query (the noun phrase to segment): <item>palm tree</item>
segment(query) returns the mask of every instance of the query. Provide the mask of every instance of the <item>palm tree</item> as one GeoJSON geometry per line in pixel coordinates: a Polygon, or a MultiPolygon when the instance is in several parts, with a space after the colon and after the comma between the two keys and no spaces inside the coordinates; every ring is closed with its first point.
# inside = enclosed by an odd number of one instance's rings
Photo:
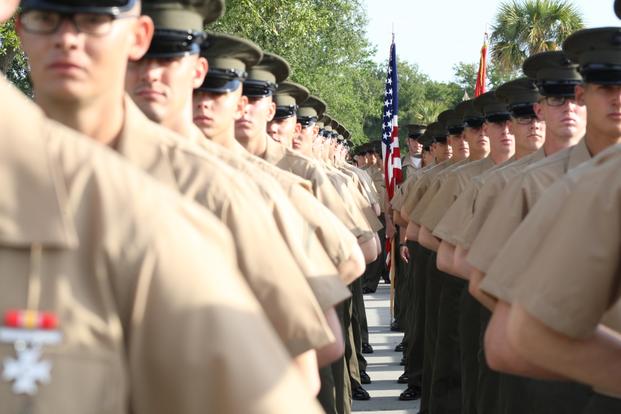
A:
{"type": "Polygon", "coordinates": [[[495,20],[490,38],[490,45],[492,58],[498,68],[505,72],[511,72],[519,69],[526,58],[533,54],[545,51],[560,49],[562,43],[570,34],[584,27],[582,15],[574,5],[568,0],[515,0],[501,4],[495,20]]]}
{"type": "Polygon", "coordinates": [[[438,115],[442,112],[447,109],[447,105],[443,102],[426,100],[416,103],[412,111],[409,119],[413,119],[417,122],[425,124],[429,124],[436,121],[438,115]]]}

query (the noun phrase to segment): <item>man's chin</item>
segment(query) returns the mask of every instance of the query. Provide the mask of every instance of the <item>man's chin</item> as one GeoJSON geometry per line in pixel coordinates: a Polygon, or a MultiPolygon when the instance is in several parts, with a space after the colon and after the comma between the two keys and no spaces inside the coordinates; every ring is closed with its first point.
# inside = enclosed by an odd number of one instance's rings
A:
{"type": "Polygon", "coordinates": [[[152,105],[147,105],[139,103],[138,105],[142,112],[152,121],[159,124],[162,123],[165,118],[164,113],[162,110],[152,105]]]}
{"type": "Polygon", "coordinates": [[[53,84],[49,84],[44,88],[37,88],[35,85],[35,96],[46,97],[56,101],[67,102],[79,102],[87,99],[88,97],[85,93],[84,87],[73,82],[68,82],[57,82],[53,84]]]}

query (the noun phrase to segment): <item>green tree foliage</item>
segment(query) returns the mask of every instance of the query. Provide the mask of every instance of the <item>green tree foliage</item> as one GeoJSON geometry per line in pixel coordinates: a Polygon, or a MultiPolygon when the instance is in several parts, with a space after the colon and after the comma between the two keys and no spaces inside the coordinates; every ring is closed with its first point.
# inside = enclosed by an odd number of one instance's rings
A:
{"type": "Polygon", "coordinates": [[[28,95],[32,95],[32,88],[27,67],[27,63],[26,58],[20,48],[20,44],[19,39],[15,32],[14,23],[14,18],[0,25],[0,72],[13,82],[28,95]]]}
{"type": "MultiPolygon", "coordinates": [[[[467,63],[461,62],[453,66],[454,76],[454,82],[462,89],[462,98],[464,90],[469,97],[474,97],[474,93],[478,70],[478,63],[467,63]]],[[[496,88],[506,82],[522,76],[521,71],[507,71],[501,70],[499,66],[492,62],[487,66],[486,79],[486,90],[491,90],[496,88]]]]}
{"type": "Polygon", "coordinates": [[[243,36],[255,42],[265,50],[281,55],[292,65],[291,79],[304,85],[328,103],[330,115],[344,124],[353,134],[354,140],[365,141],[363,129],[367,115],[381,109],[382,78],[371,58],[375,52],[366,38],[365,30],[367,19],[361,0],[276,0],[259,2],[250,0],[228,0],[226,15],[209,29],[243,36]]]}
{"type": "Polygon", "coordinates": [[[519,69],[526,58],[532,54],[544,51],[560,49],[563,41],[573,32],[584,27],[583,17],[570,0],[512,0],[514,1],[502,3],[497,14],[490,38],[491,56],[501,72],[510,73],[519,69]]]}

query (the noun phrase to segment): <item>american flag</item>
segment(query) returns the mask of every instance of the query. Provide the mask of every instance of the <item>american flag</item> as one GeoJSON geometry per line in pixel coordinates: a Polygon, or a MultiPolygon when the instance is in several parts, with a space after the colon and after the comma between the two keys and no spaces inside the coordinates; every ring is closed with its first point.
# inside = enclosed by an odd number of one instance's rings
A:
{"type": "MultiPolygon", "coordinates": [[[[382,155],[384,167],[384,175],[386,186],[388,201],[393,198],[395,186],[402,181],[401,161],[398,135],[399,131],[398,124],[398,76],[397,67],[396,48],[393,33],[393,37],[390,49],[390,54],[385,87],[383,114],[382,139],[382,155]]],[[[386,262],[388,269],[392,269],[391,257],[392,245],[392,240],[387,238],[385,239],[386,248],[386,262]]],[[[391,280],[394,280],[394,274],[391,274],[391,280]]]]}
{"type": "Polygon", "coordinates": [[[382,153],[384,164],[384,174],[388,199],[391,200],[394,194],[395,185],[400,183],[402,179],[401,163],[398,134],[398,77],[397,68],[396,49],[393,34],[393,39],[390,49],[390,55],[385,88],[383,114],[382,139],[382,153]]]}

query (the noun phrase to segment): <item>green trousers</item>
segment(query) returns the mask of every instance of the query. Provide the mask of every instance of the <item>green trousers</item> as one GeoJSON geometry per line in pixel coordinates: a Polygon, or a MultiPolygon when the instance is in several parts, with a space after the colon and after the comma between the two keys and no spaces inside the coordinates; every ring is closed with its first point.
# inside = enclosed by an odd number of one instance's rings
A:
{"type": "Polygon", "coordinates": [[[458,414],[462,412],[460,349],[459,334],[459,316],[461,295],[466,286],[466,281],[443,272],[442,276],[444,280],[438,306],[437,335],[430,390],[429,408],[431,413],[458,414]]]}
{"type": "Polygon", "coordinates": [[[369,343],[368,325],[367,321],[361,282],[359,278],[350,285],[352,293],[352,308],[351,327],[352,331],[356,357],[358,361],[359,369],[366,372],[367,362],[362,353],[362,343],[369,343]]]}
{"type": "Polygon", "coordinates": [[[461,369],[462,414],[477,414],[476,400],[477,392],[478,371],[479,365],[478,361],[480,328],[480,311],[481,305],[470,294],[465,287],[461,294],[460,300],[459,321],[459,334],[461,369]]]}
{"type": "Polygon", "coordinates": [[[416,244],[414,248],[415,252],[412,263],[412,272],[411,293],[412,302],[410,308],[410,318],[408,319],[409,331],[409,336],[407,340],[406,356],[407,360],[406,371],[408,378],[408,387],[415,388],[421,388],[423,371],[425,348],[425,301],[426,297],[425,293],[427,281],[427,266],[432,252],[420,245],[416,244]]]}
{"type": "Polygon", "coordinates": [[[427,262],[427,279],[425,293],[425,318],[424,341],[423,369],[421,407],[419,414],[429,413],[430,393],[436,350],[438,319],[440,303],[440,298],[446,274],[438,269],[436,265],[437,254],[433,251],[427,262]]]}
{"type": "Polygon", "coordinates": [[[616,414],[621,413],[621,399],[606,396],[598,393],[594,393],[594,394],[590,399],[587,405],[584,409],[581,414],[616,414]]]}

